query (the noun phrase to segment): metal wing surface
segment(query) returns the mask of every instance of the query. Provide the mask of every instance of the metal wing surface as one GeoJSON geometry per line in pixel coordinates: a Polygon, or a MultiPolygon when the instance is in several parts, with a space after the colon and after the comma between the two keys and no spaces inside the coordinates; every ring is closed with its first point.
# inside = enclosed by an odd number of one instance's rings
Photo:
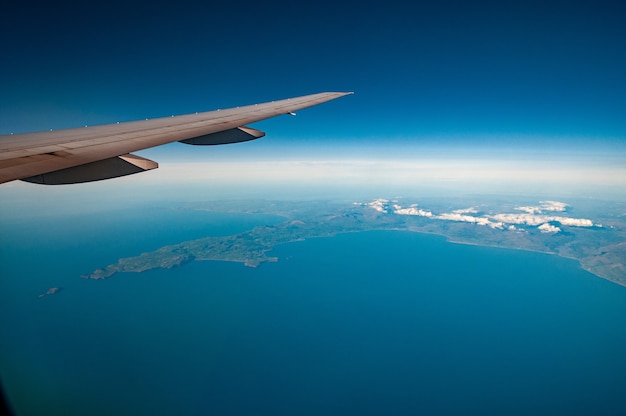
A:
{"type": "Polygon", "coordinates": [[[179,116],[80,128],[0,136],[0,184],[18,179],[41,184],[65,184],[95,181],[133,174],[158,167],[156,162],[131,154],[132,152],[177,141],[194,145],[214,145],[241,142],[262,137],[264,133],[244,125],[288,113],[329,101],[352,93],[336,92],[326,92],[294,98],[228,109],[179,116]]]}

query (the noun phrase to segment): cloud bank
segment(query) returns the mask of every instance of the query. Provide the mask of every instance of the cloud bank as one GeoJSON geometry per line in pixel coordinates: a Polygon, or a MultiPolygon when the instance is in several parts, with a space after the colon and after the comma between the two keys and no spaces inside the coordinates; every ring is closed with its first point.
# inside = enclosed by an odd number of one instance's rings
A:
{"type": "Polygon", "coordinates": [[[421,216],[426,217],[431,217],[433,216],[432,212],[431,212],[416,208],[418,204],[413,204],[407,208],[402,208],[395,200],[391,201],[383,198],[378,198],[366,204],[368,206],[377,211],[381,213],[391,213],[399,215],[421,216]]]}
{"type": "Polygon", "coordinates": [[[473,223],[484,226],[488,226],[492,228],[502,229],[505,225],[501,222],[492,222],[489,218],[485,217],[479,217],[467,215],[460,214],[460,213],[453,212],[451,213],[446,213],[433,217],[437,219],[449,221],[466,222],[473,223]]]}
{"type": "Polygon", "coordinates": [[[404,208],[397,201],[379,198],[367,203],[356,204],[369,207],[381,213],[389,214],[417,216],[444,221],[465,222],[500,230],[517,231],[521,230],[518,226],[523,226],[527,228],[535,228],[543,233],[555,234],[562,232],[561,228],[552,224],[557,223],[562,226],[579,227],[601,227],[597,224],[594,224],[592,220],[583,218],[573,218],[560,215],[549,215],[545,213],[563,213],[567,211],[568,204],[557,201],[542,201],[536,206],[520,206],[513,209],[520,212],[499,213],[484,215],[475,215],[480,212],[474,207],[454,210],[451,212],[438,214],[419,208],[417,204],[413,204],[408,207],[404,208]]]}

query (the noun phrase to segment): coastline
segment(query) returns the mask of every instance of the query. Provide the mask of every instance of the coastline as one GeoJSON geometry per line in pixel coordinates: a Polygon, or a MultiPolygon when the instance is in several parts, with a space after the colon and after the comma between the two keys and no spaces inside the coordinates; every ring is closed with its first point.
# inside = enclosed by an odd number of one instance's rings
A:
{"type": "MultiPolygon", "coordinates": [[[[116,262],[82,277],[94,279],[106,279],[119,272],[140,272],[157,268],[169,268],[182,266],[189,261],[226,261],[242,263],[247,267],[255,268],[266,262],[275,262],[279,259],[266,254],[279,245],[315,238],[333,237],[339,234],[372,231],[396,231],[411,232],[438,236],[450,243],[548,254],[577,261],[578,267],[595,276],[626,287],[626,274],[624,270],[623,251],[620,247],[621,234],[591,234],[586,230],[570,229],[559,235],[545,233],[530,229],[522,229],[518,232],[499,230],[465,222],[433,221],[411,216],[382,214],[366,206],[335,206],[331,209],[316,205],[303,210],[301,205],[292,206],[283,202],[280,206],[281,216],[286,222],[270,225],[260,225],[241,233],[224,236],[210,236],[166,246],[134,257],[121,258],[116,262]]],[[[266,210],[263,214],[276,214],[266,210]]]]}

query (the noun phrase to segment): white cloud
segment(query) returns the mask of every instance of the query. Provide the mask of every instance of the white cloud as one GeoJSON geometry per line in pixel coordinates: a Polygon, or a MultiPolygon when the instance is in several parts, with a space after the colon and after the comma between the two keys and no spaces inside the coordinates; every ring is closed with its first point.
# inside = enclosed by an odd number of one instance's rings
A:
{"type": "Polygon", "coordinates": [[[545,223],[541,225],[537,228],[543,233],[557,233],[561,231],[561,229],[555,226],[551,225],[547,223],[545,223]]]}
{"type": "Polygon", "coordinates": [[[515,210],[522,211],[532,215],[542,212],[540,207],[532,206],[523,206],[519,207],[516,207],[515,210]]]}
{"type": "Polygon", "coordinates": [[[471,207],[469,208],[454,210],[453,213],[462,214],[475,214],[479,212],[475,209],[476,208],[471,207]]]}
{"type": "Polygon", "coordinates": [[[566,211],[568,204],[562,202],[554,201],[540,201],[542,209],[545,211],[556,211],[561,212],[566,211]]]}
{"type": "Polygon", "coordinates": [[[509,224],[514,224],[536,226],[549,222],[558,222],[562,225],[581,227],[591,227],[594,225],[592,221],[588,219],[577,218],[573,218],[558,216],[539,215],[528,213],[523,214],[509,213],[505,213],[501,214],[492,215],[491,218],[509,224]]]}
{"type": "Polygon", "coordinates": [[[382,213],[389,213],[389,200],[380,198],[368,203],[368,207],[369,206],[375,210],[382,213]]]}
{"type": "Polygon", "coordinates": [[[404,208],[394,200],[390,200],[382,198],[378,198],[368,203],[354,203],[355,205],[368,206],[373,209],[381,213],[393,213],[399,215],[407,215],[414,216],[431,217],[433,216],[432,212],[424,210],[417,208],[417,204],[413,204],[408,208],[404,208]]]}
{"type": "Polygon", "coordinates": [[[456,213],[445,213],[432,218],[443,220],[474,223],[479,225],[488,226],[492,228],[503,229],[503,222],[493,222],[489,219],[485,217],[478,217],[456,213]]]}
{"type": "Polygon", "coordinates": [[[553,217],[554,221],[558,221],[560,224],[565,225],[580,227],[590,227],[594,226],[594,224],[591,220],[587,219],[577,218],[557,217],[553,217]]]}
{"type": "Polygon", "coordinates": [[[506,223],[511,224],[515,224],[536,226],[546,222],[538,216],[531,213],[524,214],[510,213],[503,213],[501,214],[495,214],[490,217],[494,219],[506,223]]]}
{"type": "Polygon", "coordinates": [[[537,214],[541,214],[545,211],[558,212],[562,212],[566,211],[568,204],[562,202],[556,201],[540,201],[540,206],[524,206],[516,207],[515,210],[522,211],[532,215],[537,214]]]}
{"type": "Polygon", "coordinates": [[[406,208],[401,208],[401,207],[397,205],[395,206],[394,207],[394,213],[400,215],[410,215],[414,216],[431,217],[433,216],[432,212],[423,210],[422,209],[418,209],[414,207],[406,208]]]}

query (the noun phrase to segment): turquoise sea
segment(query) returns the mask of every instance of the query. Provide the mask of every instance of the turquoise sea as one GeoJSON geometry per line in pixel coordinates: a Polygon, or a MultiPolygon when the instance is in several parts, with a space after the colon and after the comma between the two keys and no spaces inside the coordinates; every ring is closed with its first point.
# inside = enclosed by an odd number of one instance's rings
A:
{"type": "Polygon", "coordinates": [[[0,373],[5,391],[19,415],[173,415],[459,415],[622,415],[626,410],[626,289],[582,271],[575,261],[542,254],[447,243],[443,237],[404,232],[363,232],[286,244],[274,249],[280,260],[255,269],[228,262],[195,262],[176,269],[117,275],[106,281],[83,280],[79,276],[118,259],[169,244],[206,235],[224,235],[280,220],[276,217],[153,209],[131,210],[1,224],[0,373]],[[54,285],[64,288],[60,293],[40,299],[36,296],[54,285]]]}

